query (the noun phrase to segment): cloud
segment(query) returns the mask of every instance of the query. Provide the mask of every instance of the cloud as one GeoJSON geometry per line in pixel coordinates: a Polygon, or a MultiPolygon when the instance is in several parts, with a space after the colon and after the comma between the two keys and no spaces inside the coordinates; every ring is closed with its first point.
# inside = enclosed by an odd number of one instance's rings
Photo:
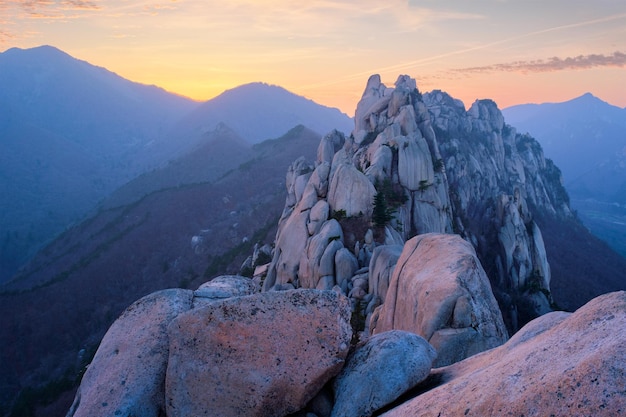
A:
{"type": "Polygon", "coordinates": [[[67,10],[98,10],[102,8],[92,1],[76,0],[66,0],[61,2],[62,7],[63,7],[67,10]]]}
{"type": "Polygon", "coordinates": [[[0,30],[0,45],[3,45],[9,42],[13,39],[15,38],[15,36],[9,32],[4,30],[0,30]]]}
{"type": "Polygon", "coordinates": [[[566,58],[555,57],[544,59],[528,61],[518,61],[507,63],[503,63],[485,66],[471,67],[452,70],[453,72],[462,73],[483,73],[506,72],[536,73],[539,72],[550,72],[567,70],[586,69],[601,67],[615,67],[619,68],[626,67],[626,53],[617,51],[609,55],[598,54],[582,55],[566,58]]]}
{"type": "Polygon", "coordinates": [[[102,9],[95,0],[3,0],[3,7],[7,9],[22,10],[15,15],[19,18],[42,19],[60,20],[81,17],[80,13],[97,11],[102,9]]]}

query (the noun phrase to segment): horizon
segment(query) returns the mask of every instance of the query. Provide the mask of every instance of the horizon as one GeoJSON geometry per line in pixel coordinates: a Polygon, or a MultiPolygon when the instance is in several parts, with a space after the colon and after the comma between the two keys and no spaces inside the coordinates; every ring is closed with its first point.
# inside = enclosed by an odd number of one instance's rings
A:
{"type": "MultiPolygon", "coordinates": [[[[65,54],[78,61],[85,62],[95,67],[104,69],[128,81],[150,87],[154,87],[162,90],[168,93],[199,103],[205,103],[220,96],[229,91],[250,85],[261,84],[271,87],[275,87],[280,88],[292,94],[298,94],[280,85],[269,83],[261,80],[244,83],[222,91],[215,96],[205,100],[200,100],[189,97],[174,91],[171,91],[161,86],[153,84],[145,84],[138,81],[127,79],[107,68],[95,65],[89,62],[73,56],[55,46],[54,45],[40,45],[30,48],[25,48],[13,47],[0,52],[0,55],[12,49],[16,49],[24,51],[47,47],[55,49],[65,54]]],[[[589,91],[574,97],[567,98],[562,101],[530,102],[524,103],[517,103],[506,107],[502,107],[496,102],[500,110],[516,106],[550,104],[558,104],[572,101],[590,95],[596,99],[618,108],[623,108],[589,91]]],[[[353,119],[354,114],[350,114],[337,107],[330,106],[305,96],[300,96],[313,101],[317,104],[327,107],[337,109],[353,119]]],[[[427,91],[419,90],[422,92],[430,92],[438,90],[448,93],[447,91],[437,88],[427,91]]],[[[467,110],[473,102],[469,103],[461,100],[467,110]]],[[[393,86],[393,82],[385,85],[389,87],[393,86]]],[[[357,102],[353,105],[356,109],[357,102]]],[[[483,97],[486,99],[492,99],[488,97],[483,97]]],[[[451,96],[456,99],[458,97],[451,96]]]]}
{"type": "Polygon", "coordinates": [[[247,0],[211,5],[195,0],[142,1],[131,4],[123,0],[67,0],[37,1],[9,0],[0,5],[0,50],[51,45],[76,58],[104,68],[134,82],[157,86],[169,92],[203,102],[233,88],[254,82],[280,86],[293,93],[353,116],[368,77],[377,72],[387,86],[393,86],[398,75],[405,74],[415,78],[420,91],[442,90],[470,106],[476,99],[491,98],[502,109],[520,104],[560,103],[589,93],[621,109],[626,106],[626,4],[607,0],[592,4],[579,0],[554,0],[549,3],[519,4],[504,0],[485,0],[470,5],[460,0],[439,4],[431,0],[393,1],[383,6],[371,0],[363,2],[315,1],[295,6],[284,0],[268,0],[260,4],[247,0]]]}

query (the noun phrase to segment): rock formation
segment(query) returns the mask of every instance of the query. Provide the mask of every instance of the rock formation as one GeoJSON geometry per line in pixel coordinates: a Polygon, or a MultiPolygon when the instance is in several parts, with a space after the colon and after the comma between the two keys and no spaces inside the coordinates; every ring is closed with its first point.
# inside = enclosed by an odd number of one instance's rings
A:
{"type": "Polygon", "coordinates": [[[406,391],[424,380],[429,375],[436,353],[435,349],[422,338],[414,333],[394,330],[376,335],[371,337],[348,358],[345,366],[334,382],[335,403],[331,416],[336,417],[357,417],[369,415],[395,400],[406,391]]]}
{"type": "Polygon", "coordinates": [[[168,354],[167,324],[178,315],[192,308],[193,292],[189,290],[174,289],[157,292],[140,299],[128,308],[114,323],[105,335],[95,356],[84,375],[73,404],[67,416],[83,417],[124,415],[122,416],[158,416],[165,408],[165,396],[164,385],[168,354]]]}
{"type": "Polygon", "coordinates": [[[423,416],[502,416],[506,415],[527,416],[571,415],[588,416],[617,416],[626,412],[626,301],[625,291],[607,294],[594,299],[574,313],[554,312],[536,319],[525,326],[504,345],[447,367],[434,370],[428,379],[437,387],[421,394],[385,414],[386,417],[423,416]]]}
{"type": "MultiPolygon", "coordinates": [[[[369,268],[374,250],[382,245],[402,245],[413,236],[428,233],[456,233],[472,244],[488,276],[510,333],[532,318],[551,310],[550,271],[540,230],[531,215],[535,209],[562,216],[571,216],[560,182],[558,170],[546,160],[537,142],[507,126],[495,103],[489,100],[476,101],[467,112],[462,103],[439,91],[423,94],[419,92],[413,79],[402,74],[392,88],[387,88],[375,74],[369,80],[356,110],[354,131],[348,138],[335,130],[321,140],[315,163],[309,165],[302,159],[295,161],[287,175],[288,196],[276,238],[274,253],[263,288],[267,290],[289,287],[328,288],[338,284],[346,295],[353,290],[353,280],[336,276],[339,265],[331,263],[331,255],[341,252],[344,260],[348,250],[358,262],[358,269],[369,268]]],[[[382,302],[386,284],[379,271],[369,270],[368,287],[361,286],[353,303],[362,305],[367,315],[382,302]]]]}
{"type": "Polygon", "coordinates": [[[168,326],[169,344],[169,355],[165,388],[168,416],[259,416],[286,415],[302,409],[330,379],[340,371],[347,355],[352,332],[349,322],[350,308],[346,298],[333,291],[294,290],[251,295],[246,297],[232,298],[181,314],[168,326]]]}
{"type": "Polygon", "coordinates": [[[507,332],[487,278],[470,244],[456,235],[426,234],[413,238],[407,242],[395,268],[384,303],[377,310],[379,316],[372,321],[371,330],[376,334],[396,329],[409,331],[424,337],[439,352],[434,366],[448,365],[480,352],[499,346],[507,340],[507,332]]]}

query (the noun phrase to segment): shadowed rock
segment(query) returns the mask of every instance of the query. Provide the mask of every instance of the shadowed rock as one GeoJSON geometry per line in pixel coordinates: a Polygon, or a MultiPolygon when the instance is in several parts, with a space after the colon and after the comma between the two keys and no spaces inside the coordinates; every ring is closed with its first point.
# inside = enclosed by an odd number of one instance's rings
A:
{"type": "Polygon", "coordinates": [[[360,417],[371,416],[373,412],[390,403],[406,391],[425,379],[428,375],[436,355],[434,348],[423,338],[412,333],[393,330],[369,338],[366,343],[358,348],[348,359],[345,367],[335,380],[334,387],[336,401],[331,416],[336,417],[360,417]]]}
{"type": "Polygon", "coordinates": [[[201,303],[214,302],[227,298],[244,296],[253,294],[259,290],[256,283],[251,279],[246,277],[234,275],[223,275],[215,278],[201,285],[194,293],[194,307],[198,307],[204,305],[201,303]]]}

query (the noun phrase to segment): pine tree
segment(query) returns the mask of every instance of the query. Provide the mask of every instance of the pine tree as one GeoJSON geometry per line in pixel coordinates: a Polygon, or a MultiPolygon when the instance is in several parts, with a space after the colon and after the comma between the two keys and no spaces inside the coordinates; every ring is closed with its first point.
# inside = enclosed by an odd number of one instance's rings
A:
{"type": "Polygon", "coordinates": [[[378,192],[374,198],[374,204],[373,209],[372,220],[375,226],[380,227],[384,227],[392,218],[391,211],[388,206],[384,195],[382,192],[378,192]]]}

